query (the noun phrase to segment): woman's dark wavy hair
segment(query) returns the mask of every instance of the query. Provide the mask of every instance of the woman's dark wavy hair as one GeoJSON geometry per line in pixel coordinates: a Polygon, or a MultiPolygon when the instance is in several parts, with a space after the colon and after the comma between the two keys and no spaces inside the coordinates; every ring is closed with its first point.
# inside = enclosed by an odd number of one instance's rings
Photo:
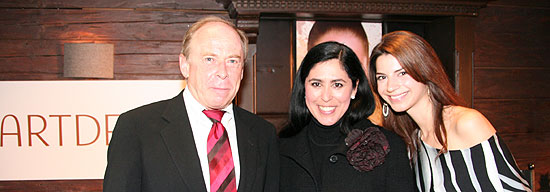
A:
{"type": "MultiPolygon", "coordinates": [[[[374,111],[375,105],[373,95],[364,71],[359,60],[355,54],[350,48],[343,44],[331,41],[319,44],[309,50],[301,64],[294,81],[289,109],[289,116],[287,124],[278,135],[281,137],[290,137],[295,135],[301,131],[311,120],[312,116],[306,105],[305,98],[305,80],[314,66],[319,63],[333,59],[339,60],[342,66],[352,81],[353,88],[357,87],[355,98],[350,101],[350,106],[342,117],[340,124],[341,131],[346,135],[349,131],[349,127],[360,120],[365,119],[374,111]]],[[[330,71],[325,72],[330,74],[330,71]]]]}
{"type": "MultiPolygon", "coordinates": [[[[434,108],[433,114],[434,118],[433,124],[436,129],[435,133],[438,141],[443,146],[439,154],[447,152],[447,134],[442,115],[443,108],[448,105],[464,106],[464,102],[455,92],[444,70],[442,63],[429,43],[419,36],[411,32],[405,31],[394,31],[383,36],[381,42],[375,46],[370,57],[369,74],[370,83],[382,102],[384,101],[380,96],[376,79],[376,61],[378,57],[387,54],[391,55],[396,58],[404,70],[415,80],[426,85],[429,90],[429,96],[434,108]]],[[[408,147],[412,158],[416,153],[415,141],[419,138],[413,133],[419,128],[415,121],[405,112],[396,112],[390,109],[388,115],[384,121],[384,127],[392,130],[402,137],[408,147]]]]}

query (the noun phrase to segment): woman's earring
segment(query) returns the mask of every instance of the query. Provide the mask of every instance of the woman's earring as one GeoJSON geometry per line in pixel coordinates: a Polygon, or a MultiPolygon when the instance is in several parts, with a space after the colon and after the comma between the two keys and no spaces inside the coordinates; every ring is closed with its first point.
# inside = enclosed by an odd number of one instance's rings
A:
{"type": "Polygon", "coordinates": [[[385,119],[389,114],[389,108],[387,104],[388,103],[384,103],[382,108],[382,112],[385,119]]]}
{"type": "Polygon", "coordinates": [[[355,99],[355,95],[352,95],[351,98],[352,100],[355,99]]]}

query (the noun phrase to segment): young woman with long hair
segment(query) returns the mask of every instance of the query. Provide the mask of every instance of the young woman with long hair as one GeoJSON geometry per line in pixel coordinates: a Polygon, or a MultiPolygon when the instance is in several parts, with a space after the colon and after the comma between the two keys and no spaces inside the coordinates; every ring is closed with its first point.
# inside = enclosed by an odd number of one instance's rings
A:
{"type": "Polygon", "coordinates": [[[528,183],[522,176],[510,152],[502,140],[497,135],[495,129],[487,119],[477,110],[465,107],[451,85],[440,61],[432,47],[421,37],[413,33],[405,31],[396,31],[384,35],[380,43],[374,48],[370,58],[369,73],[369,79],[372,86],[383,103],[384,127],[391,129],[404,138],[409,150],[417,179],[417,186],[420,191],[530,191],[528,183]]]}

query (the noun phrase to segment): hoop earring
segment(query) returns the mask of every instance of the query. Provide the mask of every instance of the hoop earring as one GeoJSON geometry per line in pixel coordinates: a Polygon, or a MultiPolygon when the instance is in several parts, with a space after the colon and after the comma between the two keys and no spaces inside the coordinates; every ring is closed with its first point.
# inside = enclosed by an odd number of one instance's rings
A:
{"type": "Polygon", "coordinates": [[[388,103],[384,103],[382,107],[382,111],[384,118],[388,117],[389,113],[389,108],[387,104],[388,103]]]}

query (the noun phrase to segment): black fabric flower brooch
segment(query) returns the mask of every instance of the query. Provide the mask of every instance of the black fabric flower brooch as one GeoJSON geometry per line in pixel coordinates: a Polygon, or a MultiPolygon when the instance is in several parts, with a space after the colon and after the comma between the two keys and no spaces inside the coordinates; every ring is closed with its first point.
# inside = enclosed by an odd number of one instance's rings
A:
{"type": "Polygon", "coordinates": [[[390,152],[390,148],[387,140],[385,136],[378,128],[374,127],[369,127],[364,130],[354,129],[350,131],[348,135],[345,139],[346,144],[349,148],[346,155],[348,160],[353,167],[357,170],[361,172],[370,171],[376,167],[384,163],[386,155],[390,152]]]}

